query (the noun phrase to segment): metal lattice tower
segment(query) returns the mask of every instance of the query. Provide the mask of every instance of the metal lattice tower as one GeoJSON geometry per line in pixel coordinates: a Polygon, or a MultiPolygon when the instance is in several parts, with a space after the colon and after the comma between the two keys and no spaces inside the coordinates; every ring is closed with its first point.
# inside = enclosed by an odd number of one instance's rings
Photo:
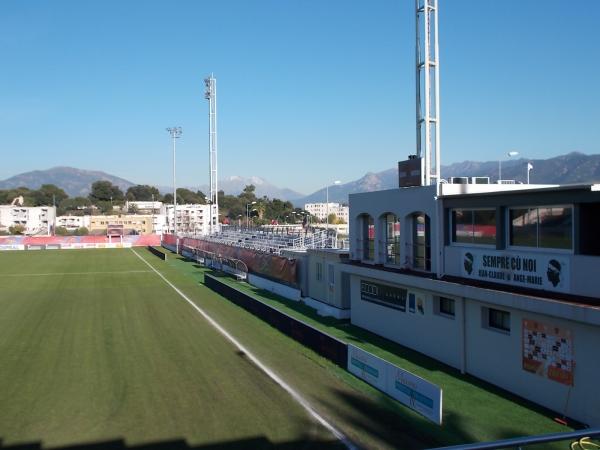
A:
{"type": "Polygon", "coordinates": [[[217,120],[216,97],[216,80],[211,73],[210,77],[204,79],[205,87],[205,97],[209,102],[209,178],[210,188],[208,202],[211,208],[210,227],[210,234],[216,227],[218,230],[218,197],[217,144],[217,120]]]}
{"type": "Polygon", "coordinates": [[[165,130],[169,132],[172,139],[173,165],[173,232],[175,236],[176,242],[176,253],[180,252],[179,251],[179,244],[177,226],[177,211],[176,176],[176,139],[180,138],[182,133],[182,127],[170,127],[165,130]]]}
{"type": "Polygon", "coordinates": [[[439,102],[439,57],[438,34],[438,0],[416,0],[416,100],[417,156],[424,159],[422,179],[422,185],[438,184],[441,178],[440,169],[440,125],[439,102]]]}

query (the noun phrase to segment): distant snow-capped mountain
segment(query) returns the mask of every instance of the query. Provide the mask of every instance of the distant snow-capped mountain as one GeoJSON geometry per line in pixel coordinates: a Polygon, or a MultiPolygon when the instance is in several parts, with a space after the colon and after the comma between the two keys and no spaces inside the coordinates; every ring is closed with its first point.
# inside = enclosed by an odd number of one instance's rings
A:
{"type": "MultiPolygon", "coordinates": [[[[588,155],[578,152],[573,152],[548,159],[519,159],[502,162],[502,178],[513,180],[517,182],[526,182],[526,171],[527,163],[531,163],[534,168],[531,172],[530,182],[540,184],[556,184],[591,183],[600,182],[600,155],[588,155]]],[[[368,173],[359,179],[348,183],[329,187],[329,201],[334,202],[348,203],[349,194],[389,189],[398,187],[398,176],[397,167],[376,173],[368,173]]],[[[491,182],[497,181],[499,165],[497,160],[488,162],[464,161],[441,167],[442,178],[446,178],[463,176],[469,177],[476,176],[490,177],[491,182]]],[[[324,188],[304,197],[293,200],[295,206],[302,207],[305,203],[320,202],[325,202],[326,193],[324,188]]]]}
{"type": "MultiPolygon", "coordinates": [[[[237,195],[242,192],[247,185],[255,185],[255,193],[257,197],[267,196],[269,198],[275,198],[292,201],[305,195],[287,188],[280,188],[273,185],[263,178],[256,176],[244,177],[236,175],[220,179],[218,185],[218,190],[223,190],[226,194],[237,195]]],[[[198,188],[203,192],[207,193],[209,189],[209,185],[203,185],[198,188]]]]}

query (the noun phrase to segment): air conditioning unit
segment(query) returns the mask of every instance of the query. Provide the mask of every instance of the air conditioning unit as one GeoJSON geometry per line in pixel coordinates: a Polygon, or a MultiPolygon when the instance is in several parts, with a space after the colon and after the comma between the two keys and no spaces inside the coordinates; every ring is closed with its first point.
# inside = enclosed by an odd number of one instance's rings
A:
{"type": "Polygon", "coordinates": [[[471,177],[471,184],[490,184],[490,178],[488,177],[471,177]]]}
{"type": "Polygon", "coordinates": [[[450,183],[453,184],[469,184],[469,178],[467,177],[451,177],[450,179],[450,183]]]}
{"type": "Polygon", "coordinates": [[[499,180],[498,179],[497,184],[516,184],[515,180],[499,180]]]}

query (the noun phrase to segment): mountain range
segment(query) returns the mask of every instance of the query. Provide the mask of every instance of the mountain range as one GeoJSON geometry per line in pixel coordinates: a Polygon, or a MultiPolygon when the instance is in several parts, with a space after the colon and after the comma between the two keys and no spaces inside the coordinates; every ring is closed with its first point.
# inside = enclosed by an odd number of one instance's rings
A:
{"type": "MultiPolygon", "coordinates": [[[[502,179],[509,179],[518,182],[526,182],[528,162],[534,166],[530,174],[530,182],[540,184],[564,184],[600,182],[600,155],[587,155],[577,152],[546,159],[514,159],[502,161],[502,179]]],[[[57,167],[45,170],[38,170],[17,175],[0,182],[0,189],[8,189],[24,186],[35,190],[43,184],[54,184],[62,188],[71,196],[85,196],[89,193],[91,184],[98,180],[108,180],[124,191],[136,183],[99,171],[92,171],[66,167],[57,167]]],[[[290,189],[277,187],[262,178],[255,176],[247,177],[231,176],[223,178],[219,181],[219,189],[228,194],[238,195],[246,185],[253,184],[256,188],[255,193],[259,197],[277,198],[290,201],[297,206],[313,202],[324,202],[326,197],[325,188],[306,196],[290,189]]],[[[349,194],[394,188],[398,186],[397,167],[375,173],[370,172],[357,180],[329,187],[329,201],[347,203],[349,194]]],[[[498,179],[499,161],[478,162],[474,161],[465,161],[442,167],[442,176],[446,179],[459,176],[488,176],[493,183],[498,179]]],[[[208,191],[208,186],[186,187],[193,190],[208,191]]],[[[171,192],[171,187],[157,186],[162,193],[171,192]]]]}
{"type": "Polygon", "coordinates": [[[124,192],[130,187],[136,184],[126,180],[101,171],[85,170],[69,167],[55,167],[47,170],[36,170],[29,172],[19,174],[4,180],[0,181],[0,189],[11,189],[19,187],[26,187],[32,189],[37,189],[44,184],[53,184],[63,189],[70,197],[81,196],[88,196],[92,183],[99,180],[108,181],[117,186],[124,192]]]}
{"type": "MultiPolygon", "coordinates": [[[[531,163],[533,167],[530,173],[530,184],[562,184],[593,183],[600,182],[600,154],[588,155],[577,152],[572,152],[567,154],[547,159],[514,159],[501,161],[502,179],[525,183],[527,179],[527,164],[531,163]]],[[[349,194],[361,192],[390,189],[398,187],[398,178],[397,167],[375,173],[369,172],[360,179],[343,184],[329,187],[329,200],[333,202],[347,202],[349,194]]],[[[496,182],[499,175],[499,161],[484,162],[470,161],[460,162],[441,167],[442,178],[447,179],[454,177],[469,177],[478,176],[489,177],[491,182],[496,182]]],[[[325,188],[293,202],[299,206],[304,203],[319,202],[324,202],[326,197],[325,188]]]]}

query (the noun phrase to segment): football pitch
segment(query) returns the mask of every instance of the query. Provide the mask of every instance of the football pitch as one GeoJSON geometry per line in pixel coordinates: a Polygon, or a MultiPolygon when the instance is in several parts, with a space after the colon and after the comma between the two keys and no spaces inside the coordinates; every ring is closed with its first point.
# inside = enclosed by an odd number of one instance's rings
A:
{"type": "Polygon", "coordinates": [[[158,265],[146,249],[23,252],[0,253],[0,447],[36,442],[44,448],[57,448],[83,444],[122,441],[125,446],[156,444],[203,448],[227,444],[234,448],[306,448],[341,447],[340,442],[287,392],[270,378],[239,349],[229,341],[148,264],[158,265]]]}
{"type": "MultiPolygon", "coordinates": [[[[504,397],[504,393],[467,378],[458,378],[431,360],[396,349],[400,365],[412,368],[445,387],[444,426],[438,427],[204,286],[205,268],[170,253],[166,262],[159,259],[144,248],[128,249],[60,250],[0,252],[0,449],[158,450],[305,449],[345,448],[339,437],[345,437],[362,448],[393,449],[417,449],[565,430],[532,405],[504,397]]],[[[351,343],[370,345],[378,341],[380,350],[392,345],[347,324],[338,324],[327,331],[351,343]]]]}

